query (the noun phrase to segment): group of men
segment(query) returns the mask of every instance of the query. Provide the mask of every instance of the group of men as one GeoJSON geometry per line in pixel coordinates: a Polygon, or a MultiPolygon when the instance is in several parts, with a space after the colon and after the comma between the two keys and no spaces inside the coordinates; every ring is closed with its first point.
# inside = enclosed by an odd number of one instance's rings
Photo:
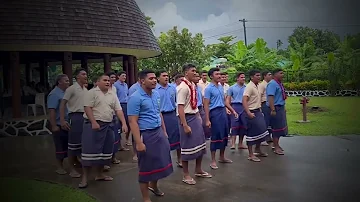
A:
{"type": "Polygon", "coordinates": [[[79,188],[85,188],[88,184],[88,175],[91,167],[95,167],[97,172],[94,180],[112,181],[111,177],[104,174],[104,170],[108,169],[111,162],[116,164],[121,162],[114,156],[118,150],[129,150],[121,145],[121,132],[126,134],[126,146],[134,145],[134,161],[137,160],[139,168],[139,182],[144,202],[150,202],[149,190],[157,196],[165,195],[158,187],[158,180],[166,177],[174,171],[170,152],[176,149],[176,163],[183,171],[183,182],[189,185],[195,185],[196,181],[189,173],[189,161],[196,160],[194,177],[209,178],[213,176],[202,169],[202,162],[203,156],[206,152],[206,139],[210,138],[211,164],[210,169],[218,169],[216,158],[216,151],[220,150],[219,163],[233,163],[225,155],[229,135],[231,130],[231,149],[235,148],[235,137],[240,136],[239,148],[244,149],[242,141],[245,135],[249,153],[249,160],[256,162],[260,161],[259,157],[264,157],[268,155],[260,150],[260,145],[269,135],[270,126],[276,154],[283,155],[283,151],[279,144],[279,137],[285,135],[287,130],[284,105],[286,97],[284,88],[281,83],[282,77],[282,71],[277,69],[271,82],[271,73],[267,72],[264,81],[260,83],[260,72],[255,70],[250,71],[250,83],[245,87],[245,73],[237,73],[237,83],[230,87],[226,82],[227,76],[220,72],[219,68],[213,68],[206,72],[201,72],[201,78],[194,65],[188,64],[183,66],[183,75],[177,75],[173,83],[169,83],[169,74],[165,71],[154,72],[150,70],[139,71],[138,81],[129,88],[125,82],[126,78],[126,72],[104,74],[98,77],[95,87],[89,91],[84,87],[87,82],[87,76],[85,70],[79,70],[75,73],[76,77],[76,83],[69,87],[69,78],[65,75],[59,75],[56,80],[56,86],[48,96],[48,106],[50,113],[50,121],[55,143],[58,166],[57,173],[62,174],[66,173],[62,165],[64,158],[69,157],[71,177],[78,177],[82,176],[75,170],[75,165],[82,165],[83,171],[82,178],[79,188]],[[133,142],[128,141],[131,130],[133,142]],[[211,82],[207,82],[207,75],[211,78],[211,82]]]}

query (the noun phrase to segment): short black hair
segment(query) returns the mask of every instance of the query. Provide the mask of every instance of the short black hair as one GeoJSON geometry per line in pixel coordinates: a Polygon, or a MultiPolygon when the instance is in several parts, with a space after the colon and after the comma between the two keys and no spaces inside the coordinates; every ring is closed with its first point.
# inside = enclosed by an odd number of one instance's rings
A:
{"type": "Polygon", "coordinates": [[[182,68],[183,72],[187,71],[192,68],[196,68],[197,67],[193,64],[189,63],[189,64],[182,65],[184,66],[182,68]]]}
{"type": "Polygon", "coordinates": [[[121,70],[121,72],[120,70],[117,74],[117,76],[119,76],[123,74],[127,75],[126,74],[126,72],[121,70]]]}
{"type": "Polygon", "coordinates": [[[227,73],[223,72],[219,73],[223,76],[228,74],[227,73]]]}
{"type": "Polygon", "coordinates": [[[86,73],[88,72],[84,69],[82,68],[78,68],[80,69],[76,69],[74,73],[74,77],[76,77],[81,71],[85,71],[86,73]]]}
{"type": "Polygon", "coordinates": [[[175,81],[180,78],[185,76],[182,74],[178,74],[174,76],[174,81],[175,81]]]}
{"type": "Polygon", "coordinates": [[[249,73],[250,78],[251,77],[256,75],[254,74],[260,73],[262,73],[258,70],[254,69],[255,70],[250,70],[249,73]]]}
{"type": "Polygon", "coordinates": [[[160,70],[156,72],[156,77],[158,77],[163,73],[167,73],[167,71],[165,70],[160,70]]]}
{"type": "Polygon", "coordinates": [[[146,78],[148,74],[152,73],[156,73],[152,70],[145,69],[145,70],[140,71],[139,74],[139,78],[141,79],[145,79],[146,78]]]}
{"type": "Polygon", "coordinates": [[[236,78],[238,78],[242,75],[246,75],[245,74],[244,72],[239,72],[236,74],[236,78]]]}
{"type": "Polygon", "coordinates": [[[262,72],[262,77],[264,78],[268,73],[272,73],[268,70],[266,70],[262,72]]]}
{"type": "Polygon", "coordinates": [[[277,68],[273,70],[272,74],[274,75],[279,72],[284,70],[280,68],[277,68]]]}
{"type": "Polygon", "coordinates": [[[209,73],[205,70],[201,71],[201,75],[202,74],[206,73],[205,74],[209,73]]]}
{"type": "Polygon", "coordinates": [[[109,77],[107,73],[100,73],[97,77],[97,81],[101,81],[99,80],[104,76],[108,76],[109,77]]]}
{"type": "Polygon", "coordinates": [[[219,71],[221,70],[218,68],[212,68],[208,71],[208,75],[209,77],[213,75],[214,72],[219,71]]]}
{"type": "Polygon", "coordinates": [[[113,75],[117,76],[116,75],[116,73],[111,71],[106,74],[106,75],[110,77],[113,75]]]}

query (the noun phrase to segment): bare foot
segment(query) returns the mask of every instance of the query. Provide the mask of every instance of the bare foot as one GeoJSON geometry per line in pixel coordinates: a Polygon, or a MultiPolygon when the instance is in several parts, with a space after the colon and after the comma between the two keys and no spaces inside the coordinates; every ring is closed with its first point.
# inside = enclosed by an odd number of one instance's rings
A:
{"type": "Polygon", "coordinates": [[[68,173],[62,168],[60,168],[55,171],[55,172],[60,175],[64,175],[68,173]]]}
{"type": "Polygon", "coordinates": [[[101,174],[102,175],[97,176],[95,179],[95,181],[111,181],[114,179],[112,177],[101,174]]]}
{"type": "Polygon", "coordinates": [[[135,155],[132,159],[132,160],[134,163],[138,161],[138,157],[136,156],[135,155]]]}
{"type": "Polygon", "coordinates": [[[218,162],[223,163],[233,163],[233,161],[225,157],[218,160],[220,161],[218,162]]]}
{"type": "Polygon", "coordinates": [[[81,177],[81,174],[79,173],[75,170],[74,170],[72,171],[71,171],[69,175],[73,178],[77,178],[81,177]]]}
{"type": "Polygon", "coordinates": [[[210,168],[213,169],[218,169],[218,167],[216,163],[217,162],[213,162],[210,164],[210,168]]]}

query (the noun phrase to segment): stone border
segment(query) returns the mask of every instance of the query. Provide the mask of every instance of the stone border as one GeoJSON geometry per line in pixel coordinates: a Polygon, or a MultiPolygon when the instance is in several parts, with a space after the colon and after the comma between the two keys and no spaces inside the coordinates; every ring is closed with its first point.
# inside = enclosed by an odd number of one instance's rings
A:
{"type": "MultiPolygon", "coordinates": [[[[307,90],[302,90],[304,91],[286,91],[287,96],[292,97],[308,96],[309,97],[323,97],[330,96],[330,92],[327,90],[315,90],[311,91],[307,90]]],[[[336,90],[335,96],[340,97],[341,97],[360,96],[360,95],[359,91],[353,90],[338,90],[337,92],[336,90]]]]}
{"type": "Polygon", "coordinates": [[[47,118],[42,118],[40,116],[38,120],[16,120],[4,121],[0,122],[0,137],[6,137],[27,136],[32,136],[45,135],[52,134],[48,128],[47,127],[49,123],[48,122],[47,118]]]}

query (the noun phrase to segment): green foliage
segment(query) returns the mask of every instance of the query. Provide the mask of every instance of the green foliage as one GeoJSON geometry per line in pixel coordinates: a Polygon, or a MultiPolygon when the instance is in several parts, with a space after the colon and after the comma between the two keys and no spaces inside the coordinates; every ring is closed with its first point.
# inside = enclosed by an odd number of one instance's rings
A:
{"type": "Polygon", "coordinates": [[[289,91],[306,90],[328,90],[330,87],[330,82],[326,80],[325,81],[319,80],[314,80],[310,81],[300,82],[296,82],[284,83],[284,85],[285,89],[289,91]]]}

